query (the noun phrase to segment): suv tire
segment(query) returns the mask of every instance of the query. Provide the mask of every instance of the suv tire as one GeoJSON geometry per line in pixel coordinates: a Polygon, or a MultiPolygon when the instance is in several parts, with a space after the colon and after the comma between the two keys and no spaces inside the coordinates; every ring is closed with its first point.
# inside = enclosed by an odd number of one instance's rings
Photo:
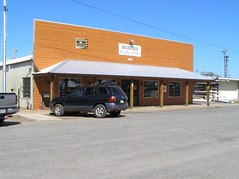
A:
{"type": "Polygon", "coordinates": [[[63,116],[64,114],[64,107],[60,104],[56,104],[54,108],[54,114],[57,116],[63,116]]]}
{"type": "Polygon", "coordinates": [[[95,106],[94,110],[94,114],[96,118],[102,118],[106,117],[107,113],[105,106],[101,104],[99,104],[95,106]]]}

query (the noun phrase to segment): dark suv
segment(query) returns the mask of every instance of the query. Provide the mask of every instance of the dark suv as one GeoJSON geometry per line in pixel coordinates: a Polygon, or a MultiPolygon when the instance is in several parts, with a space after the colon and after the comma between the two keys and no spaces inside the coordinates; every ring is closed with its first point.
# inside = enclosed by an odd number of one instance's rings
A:
{"type": "Polygon", "coordinates": [[[112,85],[96,85],[94,86],[88,86],[80,87],[71,92],[70,94],[63,97],[58,97],[53,99],[50,103],[50,107],[53,112],[56,116],[61,116],[68,112],[81,112],[85,113],[89,112],[93,112],[96,118],[105,118],[108,112],[112,116],[116,117],[120,115],[121,110],[126,110],[128,107],[128,100],[126,95],[120,87],[112,85]]]}

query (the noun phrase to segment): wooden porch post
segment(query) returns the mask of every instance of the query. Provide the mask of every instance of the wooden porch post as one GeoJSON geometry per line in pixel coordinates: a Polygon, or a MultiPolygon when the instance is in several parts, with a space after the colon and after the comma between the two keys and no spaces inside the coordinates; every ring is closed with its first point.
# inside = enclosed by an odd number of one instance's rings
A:
{"type": "Polygon", "coordinates": [[[134,83],[132,79],[130,82],[130,109],[133,109],[134,101],[134,83]]]}
{"type": "Polygon", "coordinates": [[[189,81],[186,81],[185,92],[185,105],[188,106],[189,100],[189,81]]]}
{"type": "Polygon", "coordinates": [[[55,78],[56,77],[52,76],[50,78],[50,102],[54,97],[54,82],[55,78]]]}
{"type": "Polygon", "coordinates": [[[160,95],[160,107],[163,107],[164,103],[163,105],[164,99],[163,101],[164,95],[163,89],[164,87],[163,80],[161,80],[160,87],[160,91],[159,89],[160,95]]]}
{"type": "Polygon", "coordinates": [[[209,103],[209,97],[210,85],[208,81],[207,83],[207,87],[206,85],[207,93],[207,106],[211,105],[209,103]]]}

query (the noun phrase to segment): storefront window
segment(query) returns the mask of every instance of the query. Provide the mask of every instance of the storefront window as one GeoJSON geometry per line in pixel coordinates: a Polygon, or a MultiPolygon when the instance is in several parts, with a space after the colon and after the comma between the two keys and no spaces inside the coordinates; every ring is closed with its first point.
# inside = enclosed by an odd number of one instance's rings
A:
{"type": "Polygon", "coordinates": [[[30,77],[24,77],[23,80],[23,97],[30,97],[31,93],[30,94],[31,90],[31,86],[30,82],[31,84],[30,77]]]}
{"type": "Polygon", "coordinates": [[[169,82],[169,97],[180,97],[181,95],[181,82],[169,82]]]}
{"type": "Polygon", "coordinates": [[[151,97],[153,98],[158,97],[158,81],[153,81],[154,80],[150,81],[144,81],[144,97],[151,97]]]}
{"type": "Polygon", "coordinates": [[[64,96],[68,94],[72,91],[78,87],[82,86],[81,85],[81,79],[75,78],[60,78],[59,85],[60,92],[60,96],[64,96]]]}

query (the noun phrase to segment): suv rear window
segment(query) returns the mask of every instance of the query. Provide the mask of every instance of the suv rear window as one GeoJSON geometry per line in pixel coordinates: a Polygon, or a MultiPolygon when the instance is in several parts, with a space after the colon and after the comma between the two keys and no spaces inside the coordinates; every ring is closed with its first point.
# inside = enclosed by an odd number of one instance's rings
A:
{"type": "Polygon", "coordinates": [[[112,88],[114,94],[118,95],[123,96],[126,94],[124,92],[121,88],[115,87],[112,88]]]}

